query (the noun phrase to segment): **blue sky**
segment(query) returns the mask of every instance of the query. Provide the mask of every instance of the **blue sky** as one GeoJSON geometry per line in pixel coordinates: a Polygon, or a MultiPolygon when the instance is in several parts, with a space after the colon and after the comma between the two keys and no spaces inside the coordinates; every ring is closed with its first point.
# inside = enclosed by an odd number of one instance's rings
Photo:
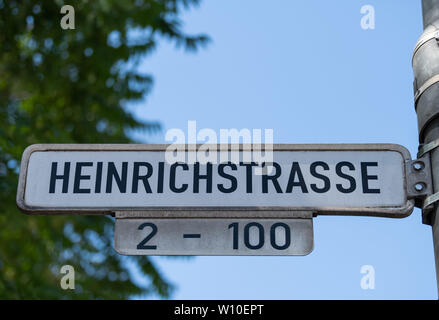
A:
{"type": "MultiPolygon", "coordinates": [[[[163,132],[142,138],[147,143],[165,143],[164,134],[169,128],[187,129],[187,120],[196,120],[198,128],[212,128],[218,132],[222,128],[274,129],[274,143],[395,143],[404,145],[415,158],[418,142],[417,123],[413,103],[411,56],[414,45],[422,30],[421,1],[373,0],[306,1],[204,0],[200,7],[192,9],[183,16],[185,30],[190,33],[205,32],[213,41],[195,54],[185,53],[166,41],[161,42],[156,53],[146,58],[138,68],[154,76],[155,84],[152,92],[143,102],[131,107],[140,119],[161,121],[163,132]],[[375,30],[363,30],[360,26],[362,5],[374,5],[376,17],[375,30]]],[[[421,224],[420,210],[416,209],[410,217],[403,219],[392,219],[361,217],[317,217],[314,221],[314,251],[306,257],[197,257],[190,259],[159,257],[153,258],[168,280],[177,285],[172,299],[437,299],[431,227],[421,224]],[[376,273],[375,290],[361,290],[362,265],[373,265],[376,273]]]]}

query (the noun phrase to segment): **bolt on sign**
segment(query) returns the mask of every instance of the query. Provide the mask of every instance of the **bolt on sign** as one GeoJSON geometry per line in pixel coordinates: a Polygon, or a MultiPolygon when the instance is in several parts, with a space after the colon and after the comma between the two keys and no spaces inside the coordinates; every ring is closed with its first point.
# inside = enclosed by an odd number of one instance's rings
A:
{"type": "Polygon", "coordinates": [[[125,254],[279,254],[302,255],[312,251],[312,217],[321,214],[377,216],[397,218],[409,215],[414,207],[413,200],[408,199],[406,183],[406,163],[411,159],[408,151],[402,146],[386,144],[332,145],[276,145],[262,157],[260,150],[248,145],[209,146],[134,145],[34,145],[27,148],[23,154],[16,202],[22,211],[29,214],[111,214],[116,216],[116,249],[125,254]],[[154,238],[162,244],[148,244],[154,238]]]}

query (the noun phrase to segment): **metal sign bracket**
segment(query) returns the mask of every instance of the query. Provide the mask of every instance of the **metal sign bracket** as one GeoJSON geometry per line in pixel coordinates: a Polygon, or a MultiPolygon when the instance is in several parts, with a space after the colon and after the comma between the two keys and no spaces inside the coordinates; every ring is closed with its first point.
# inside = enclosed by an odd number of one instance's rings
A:
{"type": "Polygon", "coordinates": [[[408,199],[413,199],[415,203],[415,206],[422,209],[422,221],[424,224],[431,225],[430,214],[434,206],[435,202],[439,201],[439,193],[433,194],[433,186],[430,156],[430,152],[439,145],[435,140],[435,143],[423,145],[420,146],[418,155],[418,159],[413,160],[406,162],[407,186],[407,191],[408,199]]]}

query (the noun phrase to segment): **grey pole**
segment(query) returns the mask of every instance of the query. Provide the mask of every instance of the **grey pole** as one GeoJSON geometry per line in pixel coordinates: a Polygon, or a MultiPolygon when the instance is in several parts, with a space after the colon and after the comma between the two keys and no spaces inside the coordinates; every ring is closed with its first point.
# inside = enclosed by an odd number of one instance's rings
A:
{"type": "MultiPolygon", "coordinates": [[[[413,55],[414,84],[415,96],[415,106],[418,120],[419,140],[421,145],[433,142],[439,139],[439,31],[439,0],[422,0],[423,19],[424,31],[419,40],[415,48],[413,55]]],[[[436,270],[436,278],[438,286],[438,296],[439,293],[439,202],[435,202],[433,210],[423,219],[424,223],[430,224],[432,228],[436,270]]],[[[430,151],[434,193],[439,193],[439,146],[430,151]]]]}

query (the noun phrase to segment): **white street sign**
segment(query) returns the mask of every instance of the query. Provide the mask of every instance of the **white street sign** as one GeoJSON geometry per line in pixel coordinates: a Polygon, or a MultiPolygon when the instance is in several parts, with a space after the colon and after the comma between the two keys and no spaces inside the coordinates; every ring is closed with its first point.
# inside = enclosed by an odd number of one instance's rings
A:
{"type": "Polygon", "coordinates": [[[365,215],[392,217],[401,217],[409,215],[413,208],[413,201],[407,199],[405,163],[411,159],[408,151],[402,146],[385,144],[367,145],[275,145],[270,158],[257,158],[247,146],[239,146],[241,151],[220,151],[208,159],[200,157],[206,153],[199,150],[200,146],[183,146],[182,157],[178,162],[171,160],[167,145],[35,145],[28,148],[23,155],[17,199],[17,204],[24,212],[34,214],[108,214],[118,212],[141,212],[148,217],[214,217],[218,218],[235,217],[258,217],[262,218],[287,217],[300,217],[301,213],[365,215]]]}
{"type": "Polygon", "coordinates": [[[313,226],[312,219],[280,219],[276,220],[268,219],[259,220],[249,219],[187,219],[116,219],[114,241],[114,246],[117,252],[126,255],[267,255],[308,255],[313,249],[313,226]]]}

